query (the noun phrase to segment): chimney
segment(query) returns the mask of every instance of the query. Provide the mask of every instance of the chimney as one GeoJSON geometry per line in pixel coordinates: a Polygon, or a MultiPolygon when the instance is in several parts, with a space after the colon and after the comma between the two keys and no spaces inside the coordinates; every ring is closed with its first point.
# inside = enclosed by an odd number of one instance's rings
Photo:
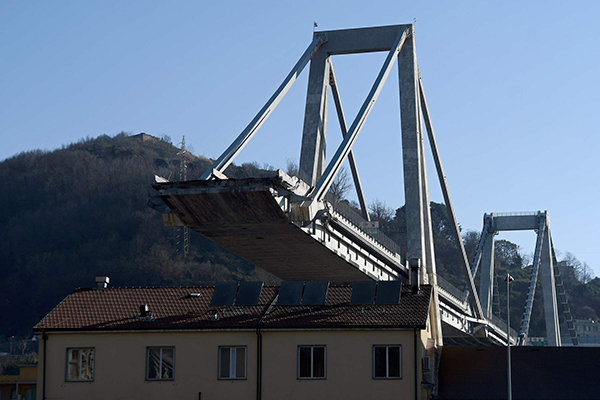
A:
{"type": "Polygon", "coordinates": [[[412,258],[414,259],[410,259],[409,266],[410,264],[410,282],[413,293],[418,293],[420,286],[420,276],[421,260],[417,258],[412,258]]]}
{"type": "Polygon", "coordinates": [[[95,278],[95,280],[97,285],[97,289],[106,289],[110,281],[109,277],[107,276],[99,276],[95,278]]]}
{"type": "Polygon", "coordinates": [[[139,317],[142,318],[149,320],[153,320],[152,317],[152,312],[147,304],[139,305],[140,315],[139,317]]]}

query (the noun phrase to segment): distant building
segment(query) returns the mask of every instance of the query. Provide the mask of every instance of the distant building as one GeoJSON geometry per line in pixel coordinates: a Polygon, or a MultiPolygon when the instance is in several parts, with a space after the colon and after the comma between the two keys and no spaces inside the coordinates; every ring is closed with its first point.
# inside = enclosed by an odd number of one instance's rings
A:
{"type": "Polygon", "coordinates": [[[160,140],[156,137],[142,132],[141,133],[129,136],[132,138],[138,139],[142,142],[152,141],[156,141],[160,140]]]}
{"type": "Polygon", "coordinates": [[[600,324],[600,321],[591,319],[576,319],[572,322],[574,322],[575,330],[579,338],[580,337],[600,337],[600,332],[599,328],[600,324]]]}
{"type": "Polygon", "coordinates": [[[0,400],[34,400],[36,395],[37,365],[21,365],[19,368],[19,375],[0,375],[0,400]]]}
{"type": "Polygon", "coordinates": [[[591,319],[574,319],[573,321],[580,346],[589,347],[600,347],[600,321],[591,319]]]}
{"type": "Polygon", "coordinates": [[[33,328],[43,338],[40,348],[38,398],[85,399],[304,399],[429,398],[432,390],[431,372],[435,367],[430,321],[431,287],[425,284],[414,294],[409,285],[386,301],[381,285],[375,301],[387,304],[365,304],[354,300],[351,305],[353,284],[332,284],[325,287],[326,301],[307,295],[308,282],[301,305],[288,295],[295,295],[288,285],[286,294],[279,286],[264,286],[254,301],[251,296],[241,300],[242,285],[232,306],[210,306],[216,287],[186,287],[79,289],[68,296],[33,328]]]}
{"type": "MultiPolygon", "coordinates": [[[[573,322],[579,345],[583,347],[600,347],[600,321],[591,319],[574,319],[573,322]]],[[[573,346],[572,340],[568,330],[567,330],[566,326],[561,326],[561,345],[566,347],[573,346]]],[[[547,346],[547,341],[545,337],[527,337],[527,345],[536,346],[547,346]]]]}

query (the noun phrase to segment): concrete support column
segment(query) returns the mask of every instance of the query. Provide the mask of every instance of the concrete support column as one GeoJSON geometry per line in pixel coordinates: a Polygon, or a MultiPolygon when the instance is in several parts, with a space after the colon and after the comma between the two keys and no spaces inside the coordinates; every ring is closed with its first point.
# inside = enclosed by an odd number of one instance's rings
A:
{"type": "MultiPolygon", "coordinates": [[[[423,260],[422,266],[432,265],[427,256],[425,241],[426,236],[424,212],[423,180],[422,143],[422,138],[418,86],[418,69],[417,65],[414,38],[414,28],[411,27],[411,35],[406,40],[398,56],[401,127],[404,179],[406,220],[407,228],[407,259],[417,258],[423,260]]],[[[421,278],[424,283],[428,282],[426,268],[422,268],[421,278]]]]}
{"type": "MultiPolygon", "coordinates": [[[[423,129],[422,128],[420,108],[419,109],[418,130],[420,138],[419,139],[419,148],[421,165],[420,170],[421,176],[420,180],[421,184],[423,219],[425,252],[425,266],[427,274],[429,278],[429,283],[433,285],[433,277],[436,273],[435,256],[431,218],[431,212],[429,203],[427,174],[425,157],[423,129]]],[[[417,99],[417,104],[421,104],[419,99],[417,99]]],[[[418,90],[416,94],[420,94],[418,90]]]]}
{"type": "Polygon", "coordinates": [[[541,262],[540,266],[541,270],[543,290],[543,298],[546,328],[546,335],[549,346],[561,346],[557,301],[556,295],[554,273],[554,267],[553,262],[549,228],[546,227],[542,241],[541,262]]]}
{"type": "Polygon", "coordinates": [[[322,174],[325,168],[327,114],[328,92],[330,70],[329,55],[323,49],[319,49],[311,60],[310,71],[307,93],[304,124],[300,159],[298,177],[311,186],[315,186],[322,174]]]}
{"type": "Polygon", "coordinates": [[[485,317],[489,319],[492,314],[493,290],[494,268],[495,259],[494,261],[495,242],[494,240],[495,232],[488,232],[485,239],[482,251],[480,266],[480,282],[479,293],[481,306],[485,317]]]}

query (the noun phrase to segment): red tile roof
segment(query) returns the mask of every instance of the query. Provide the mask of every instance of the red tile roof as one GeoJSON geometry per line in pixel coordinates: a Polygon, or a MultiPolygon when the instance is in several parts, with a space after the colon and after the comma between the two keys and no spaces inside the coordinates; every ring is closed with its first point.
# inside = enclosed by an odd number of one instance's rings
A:
{"type": "Polygon", "coordinates": [[[427,320],[431,293],[431,287],[424,284],[418,294],[412,294],[410,286],[403,286],[401,298],[399,304],[389,305],[349,305],[352,289],[350,284],[344,285],[330,285],[325,306],[316,307],[298,306],[275,306],[267,314],[262,323],[263,328],[309,328],[313,327],[332,328],[355,328],[385,327],[390,328],[405,327],[415,327],[424,328],[427,320]]]}
{"type": "Polygon", "coordinates": [[[424,328],[427,320],[430,301],[431,287],[424,284],[418,294],[412,294],[409,287],[403,288],[400,304],[388,305],[350,305],[351,284],[330,284],[326,304],[321,306],[273,306],[280,286],[264,286],[258,304],[254,306],[209,306],[215,286],[193,287],[131,287],[99,289],[78,289],[68,296],[34,327],[34,331],[114,330],[236,329],[254,329],[260,321],[262,329],[311,328],[373,328],[378,327],[401,328],[424,328]],[[146,321],[140,317],[139,305],[147,304],[152,312],[152,321],[146,321]]]}

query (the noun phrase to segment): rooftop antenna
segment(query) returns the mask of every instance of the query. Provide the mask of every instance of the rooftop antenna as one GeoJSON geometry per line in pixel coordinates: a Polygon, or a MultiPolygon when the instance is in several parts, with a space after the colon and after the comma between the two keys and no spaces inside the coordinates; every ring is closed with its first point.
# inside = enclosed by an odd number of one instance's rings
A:
{"type": "MultiPolygon", "coordinates": [[[[179,144],[181,145],[179,152],[178,151],[177,155],[180,159],[180,174],[179,178],[180,182],[187,181],[187,153],[185,141],[185,136],[184,134],[182,140],[179,144]]],[[[187,256],[189,252],[189,229],[187,226],[183,226],[182,230],[183,242],[183,255],[187,256]]]]}

